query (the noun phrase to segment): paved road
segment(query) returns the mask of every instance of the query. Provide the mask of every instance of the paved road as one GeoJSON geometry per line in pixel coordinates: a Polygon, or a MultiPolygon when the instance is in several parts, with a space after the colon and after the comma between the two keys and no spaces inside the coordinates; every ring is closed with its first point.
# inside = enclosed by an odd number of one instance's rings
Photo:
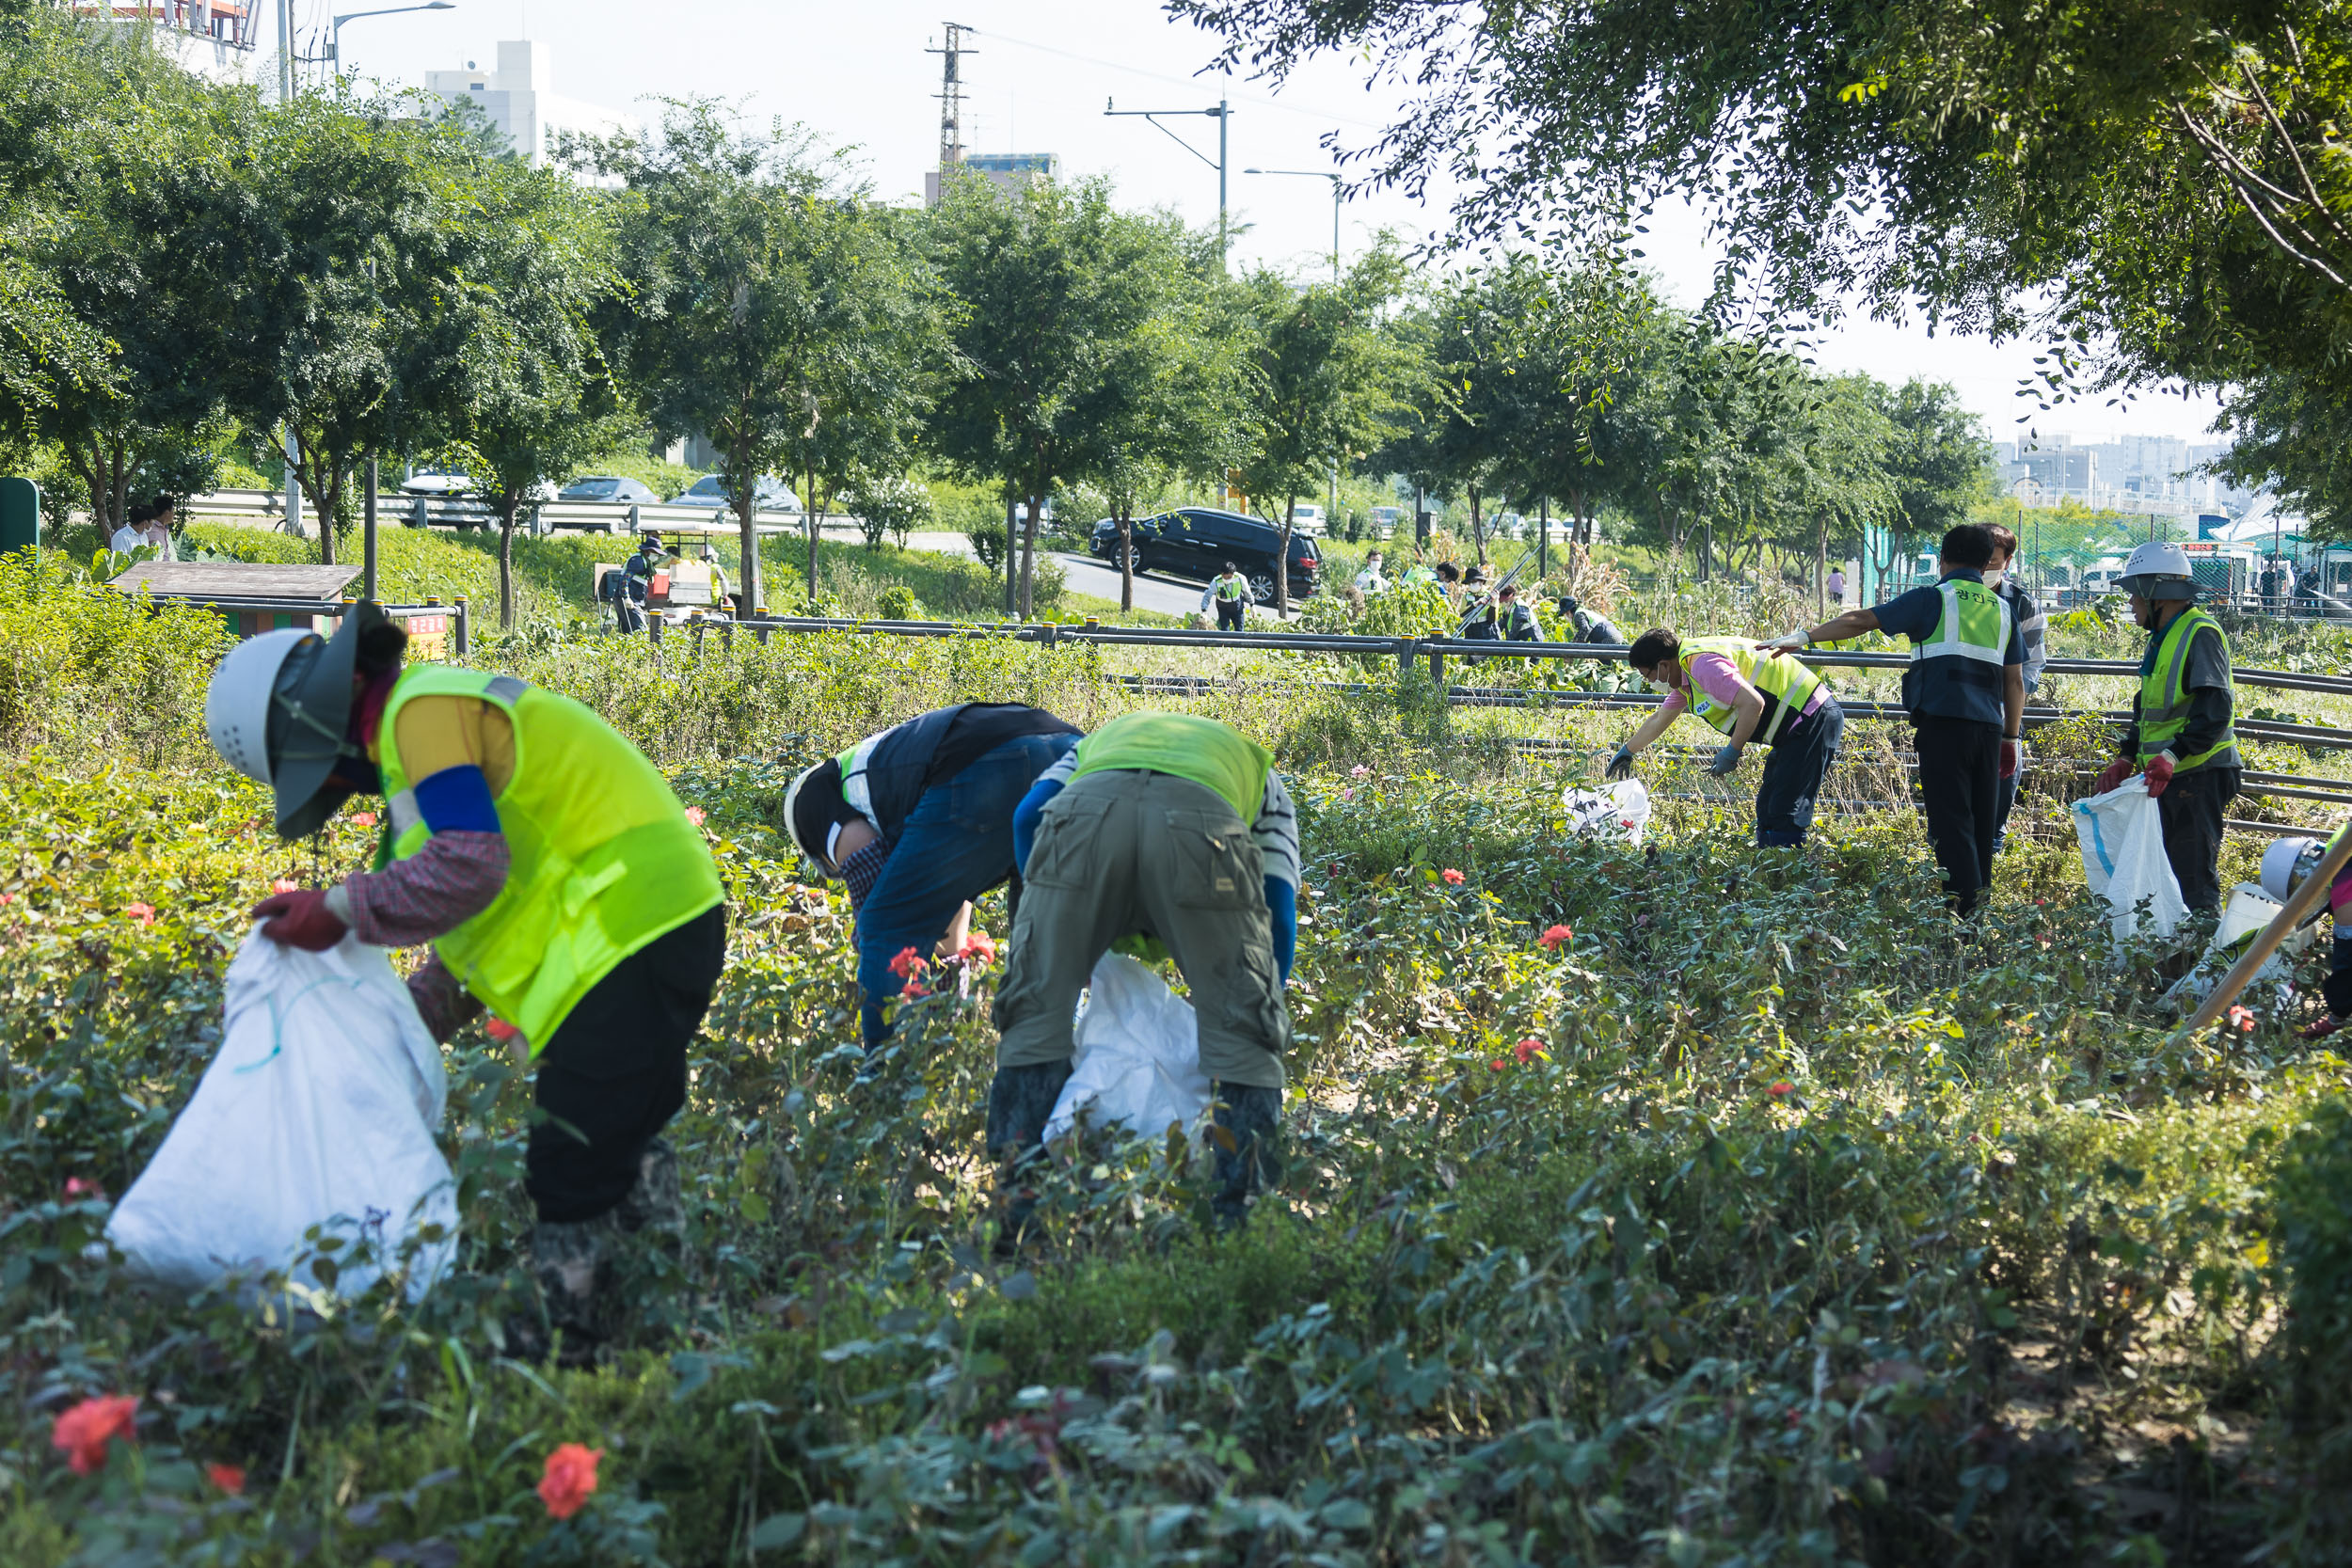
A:
{"type": "MultiPolygon", "coordinates": [[[[1138,574],[1135,581],[1136,608],[1178,616],[1199,611],[1203,585],[1156,574],[1138,574]]],[[[1089,555],[1076,552],[1051,552],[1055,560],[1065,569],[1071,590],[1118,603],[1121,589],[1118,569],[1089,555]]],[[[968,539],[963,534],[942,531],[927,531],[911,534],[909,547],[971,556],[968,539]]]]}

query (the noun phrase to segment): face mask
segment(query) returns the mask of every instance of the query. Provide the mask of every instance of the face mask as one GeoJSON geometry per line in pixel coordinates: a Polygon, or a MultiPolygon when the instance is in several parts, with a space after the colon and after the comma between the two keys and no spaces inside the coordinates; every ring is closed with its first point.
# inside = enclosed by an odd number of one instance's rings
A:
{"type": "Polygon", "coordinates": [[[2006,572],[2005,568],[1988,568],[1982,572],[1983,585],[1990,589],[1996,589],[2004,578],[2006,572]]]}

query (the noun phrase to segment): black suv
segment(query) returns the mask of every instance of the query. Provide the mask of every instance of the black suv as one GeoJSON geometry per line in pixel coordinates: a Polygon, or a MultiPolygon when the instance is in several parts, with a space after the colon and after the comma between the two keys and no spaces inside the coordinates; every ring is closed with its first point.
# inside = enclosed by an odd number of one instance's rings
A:
{"type": "MultiPolygon", "coordinates": [[[[1184,508],[1133,521],[1134,568],[1205,582],[1221,573],[1225,562],[1232,561],[1248,578],[1255,602],[1271,605],[1275,597],[1275,562],[1280,534],[1274,526],[1255,517],[1207,508],[1184,508]]],[[[1287,576],[1291,598],[1311,596],[1319,587],[1322,566],[1314,540],[1295,531],[1290,545],[1287,576]]],[[[1097,522],[1089,541],[1089,553],[1116,566],[1120,534],[1115,518],[1097,522]]]]}

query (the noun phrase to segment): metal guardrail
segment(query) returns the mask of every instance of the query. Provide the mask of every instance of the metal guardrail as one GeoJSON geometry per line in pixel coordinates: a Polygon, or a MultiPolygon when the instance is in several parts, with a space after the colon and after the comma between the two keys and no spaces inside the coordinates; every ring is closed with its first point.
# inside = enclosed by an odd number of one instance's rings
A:
{"type": "MultiPolygon", "coordinates": [[[[734,534],[739,527],[732,515],[719,509],[661,503],[548,502],[536,508],[540,532],[571,530],[629,535],[646,529],[683,534],[734,534]]],[[[470,528],[495,528],[498,517],[480,499],[468,496],[425,496],[378,492],[378,526],[470,528]]],[[[178,508],[184,518],[283,519],[282,493],[230,489],[186,499],[178,508]]],[[[766,510],[755,515],[755,526],[763,534],[798,534],[803,530],[803,514],[766,510]]],[[[855,517],[826,515],[826,530],[858,527],[855,517]]]]}

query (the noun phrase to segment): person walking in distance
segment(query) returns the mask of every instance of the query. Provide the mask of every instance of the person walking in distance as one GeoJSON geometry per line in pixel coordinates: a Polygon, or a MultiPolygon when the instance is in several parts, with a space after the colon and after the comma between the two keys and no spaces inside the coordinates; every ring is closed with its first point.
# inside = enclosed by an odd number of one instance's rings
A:
{"type": "Polygon", "coordinates": [[[1828,596],[1833,605],[1842,608],[1844,604],[1847,581],[1842,566],[1833,566],[1827,574],[1826,586],[1828,596]]]}
{"type": "Polygon", "coordinates": [[[1945,875],[1947,900],[1956,913],[1970,914],[1990,884],[2000,780],[2016,771],[2025,699],[2023,641],[2010,607],[1982,580],[1994,554],[1994,537],[1982,525],[1959,525],[1941,541],[1938,583],[1911,590],[1880,606],[1850,610],[1814,628],[1792,631],[1758,648],[1783,654],[1879,629],[1912,640],[1912,661],[1903,680],[1903,700],[1912,719],[1928,832],[1945,875]]]}
{"type": "Polygon", "coordinates": [[[2150,542],[2134,549],[2117,584],[2128,596],[2135,621],[2150,633],[2130,723],[2123,735],[2123,753],[2098,777],[2096,791],[2105,794],[2138,772],[2159,805],[2166,850],[2187,910],[2213,911],[2220,903],[2217,860],[2229,803],[2238,794],[2244,764],[2234,745],[2231,650],[2221,626],[2194,602],[2198,589],[2185,553],[2174,543],[2150,542]]]}

